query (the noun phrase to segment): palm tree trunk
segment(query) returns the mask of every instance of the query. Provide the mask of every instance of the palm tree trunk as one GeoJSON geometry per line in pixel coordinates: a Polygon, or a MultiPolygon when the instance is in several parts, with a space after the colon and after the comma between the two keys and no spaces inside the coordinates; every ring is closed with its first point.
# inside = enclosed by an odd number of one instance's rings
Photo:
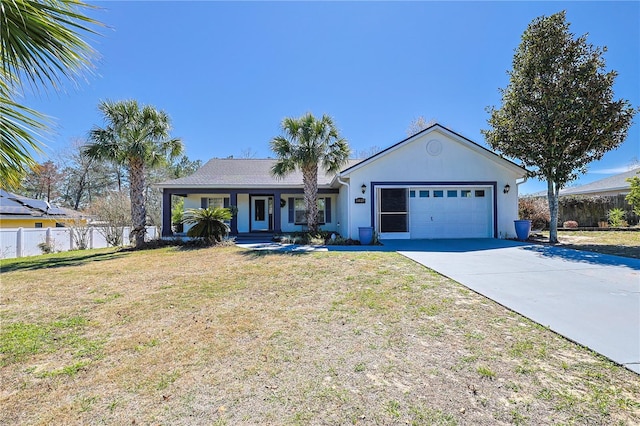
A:
{"type": "Polygon", "coordinates": [[[138,158],[130,159],[129,167],[131,211],[132,230],[130,234],[135,240],[135,244],[136,248],[141,248],[144,244],[144,239],[146,231],[146,212],[144,196],[145,182],[145,173],[144,162],[138,158]]]}
{"type": "Polygon", "coordinates": [[[317,232],[318,228],[317,218],[318,214],[317,199],[318,186],[317,179],[318,168],[317,163],[312,163],[314,164],[305,165],[302,170],[303,174],[304,194],[305,205],[306,209],[308,230],[313,233],[317,232]]]}

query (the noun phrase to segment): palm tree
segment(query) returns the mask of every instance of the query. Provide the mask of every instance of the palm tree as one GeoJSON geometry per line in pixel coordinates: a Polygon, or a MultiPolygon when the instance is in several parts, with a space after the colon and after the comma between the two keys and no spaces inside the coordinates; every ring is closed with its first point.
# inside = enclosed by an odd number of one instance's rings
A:
{"type": "Polygon", "coordinates": [[[89,26],[101,24],[82,14],[82,9],[94,9],[95,7],[76,0],[11,0],[0,2],[0,118],[0,180],[4,185],[15,186],[20,180],[36,163],[33,157],[33,152],[41,152],[42,144],[38,141],[39,133],[48,129],[45,116],[15,101],[23,92],[23,88],[26,84],[34,91],[50,88],[59,89],[63,79],[73,80],[91,69],[91,60],[95,52],[80,36],[81,33],[96,34],[89,26]]]}
{"type": "Polygon", "coordinates": [[[84,150],[90,158],[107,160],[124,166],[128,173],[130,185],[132,234],[136,242],[136,247],[140,248],[144,243],[146,219],[146,209],[144,193],[145,189],[145,176],[147,168],[161,165],[166,163],[167,157],[175,158],[182,153],[182,143],[180,139],[168,137],[171,129],[169,116],[163,111],[158,111],[154,107],[147,105],[140,107],[135,100],[116,102],[104,101],[99,104],[99,108],[107,125],[103,128],[95,127],[91,130],[89,139],[92,143],[88,144],[84,150]]]}
{"type": "Polygon", "coordinates": [[[186,211],[183,216],[182,223],[194,225],[187,231],[187,236],[194,238],[202,239],[209,244],[222,241],[220,240],[229,233],[229,226],[224,222],[232,219],[232,214],[230,210],[226,208],[219,208],[209,207],[207,208],[191,209],[186,211]]]}
{"type": "Polygon", "coordinates": [[[346,140],[341,137],[331,117],[324,115],[319,121],[311,113],[307,114],[297,119],[288,117],[282,121],[281,126],[284,135],[274,137],[270,143],[272,151],[277,155],[277,161],[270,170],[275,177],[283,177],[297,169],[303,173],[304,195],[307,223],[310,232],[318,232],[318,216],[317,195],[318,189],[317,178],[319,164],[324,171],[336,173],[347,163],[350,153],[350,149],[346,140]]]}

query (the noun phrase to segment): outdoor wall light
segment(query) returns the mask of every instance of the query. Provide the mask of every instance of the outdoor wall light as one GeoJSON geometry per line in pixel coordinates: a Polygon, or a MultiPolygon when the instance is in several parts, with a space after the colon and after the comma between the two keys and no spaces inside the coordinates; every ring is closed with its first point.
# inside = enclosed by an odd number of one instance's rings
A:
{"type": "Polygon", "coordinates": [[[504,186],[503,193],[506,194],[510,191],[510,186],[511,185],[507,184],[504,186]]]}
{"type": "Polygon", "coordinates": [[[365,194],[367,188],[366,184],[363,183],[361,187],[362,193],[363,194],[365,194]]]}

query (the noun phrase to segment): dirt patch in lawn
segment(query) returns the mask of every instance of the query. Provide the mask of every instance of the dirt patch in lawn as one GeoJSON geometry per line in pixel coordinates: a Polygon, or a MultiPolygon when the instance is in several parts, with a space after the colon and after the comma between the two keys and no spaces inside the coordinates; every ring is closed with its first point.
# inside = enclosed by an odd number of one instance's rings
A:
{"type": "Polygon", "coordinates": [[[284,254],[254,253],[232,247],[183,251],[171,249],[127,253],[115,258],[48,269],[19,269],[2,274],[0,362],[0,423],[5,424],[309,424],[637,424],[640,420],[640,383],[638,376],[427,269],[397,254],[375,252],[284,254]]]}

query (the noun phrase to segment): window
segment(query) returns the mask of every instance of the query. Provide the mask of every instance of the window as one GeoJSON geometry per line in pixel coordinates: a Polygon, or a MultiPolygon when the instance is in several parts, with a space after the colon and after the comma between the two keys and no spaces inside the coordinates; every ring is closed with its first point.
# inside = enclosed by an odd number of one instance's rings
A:
{"type": "MultiPolygon", "coordinates": [[[[207,199],[207,207],[219,208],[223,208],[226,206],[224,205],[229,206],[229,197],[213,197],[207,199]]],[[[230,224],[230,221],[225,221],[226,224],[230,224]]]]}
{"type": "Polygon", "coordinates": [[[380,189],[380,213],[379,217],[380,227],[380,232],[407,232],[407,190],[403,188],[380,189]]]}
{"type": "Polygon", "coordinates": [[[56,222],[55,226],[58,228],[62,228],[65,227],[65,224],[57,222],[56,222]]]}
{"type": "MultiPolygon", "coordinates": [[[[294,216],[295,224],[307,224],[306,211],[306,206],[303,198],[295,198],[294,203],[294,216]]],[[[325,198],[317,198],[318,212],[318,224],[326,224],[326,218],[325,207],[326,203],[325,198]]]]}
{"type": "Polygon", "coordinates": [[[35,228],[41,228],[43,227],[43,223],[39,222],[35,222],[35,228]]]}
{"type": "Polygon", "coordinates": [[[433,192],[433,196],[436,198],[441,198],[445,195],[444,194],[442,190],[434,190],[433,192]]]}
{"type": "Polygon", "coordinates": [[[457,190],[447,190],[447,197],[457,197],[458,195],[458,194],[457,190]]]}
{"type": "Polygon", "coordinates": [[[419,193],[420,198],[428,198],[429,196],[429,191],[427,190],[420,190],[419,193]]]}
{"type": "Polygon", "coordinates": [[[218,208],[224,208],[225,204],[225,197],[215,197],[213,198],[208,198],[208,202],[207,206],[209,207],[218,208]]]}
{"type": "Polygon", "coordinates": [[[464,198],[468,198],[472,196],[471,191],[469,190],[461,190],[461,197],[464,198]]]}
{"type": "Polygon", "coordinates": [[[265,221],[266,202],[265,201],[267,200],[261,199],[256,199],[254,205],[255,205],[254,220],[260,222],[265,221]]]}
{"type": "Polygon", "coordinates": [[[483,190],[476,190],[475,193],[475,197],[484,197],[485,195],[485,191],[483,190]]]}
{"type": "Polygon", "coordinates": [[[416,193],[415,190],[410,190],[410,198],[415,198],[416,193]]]}

